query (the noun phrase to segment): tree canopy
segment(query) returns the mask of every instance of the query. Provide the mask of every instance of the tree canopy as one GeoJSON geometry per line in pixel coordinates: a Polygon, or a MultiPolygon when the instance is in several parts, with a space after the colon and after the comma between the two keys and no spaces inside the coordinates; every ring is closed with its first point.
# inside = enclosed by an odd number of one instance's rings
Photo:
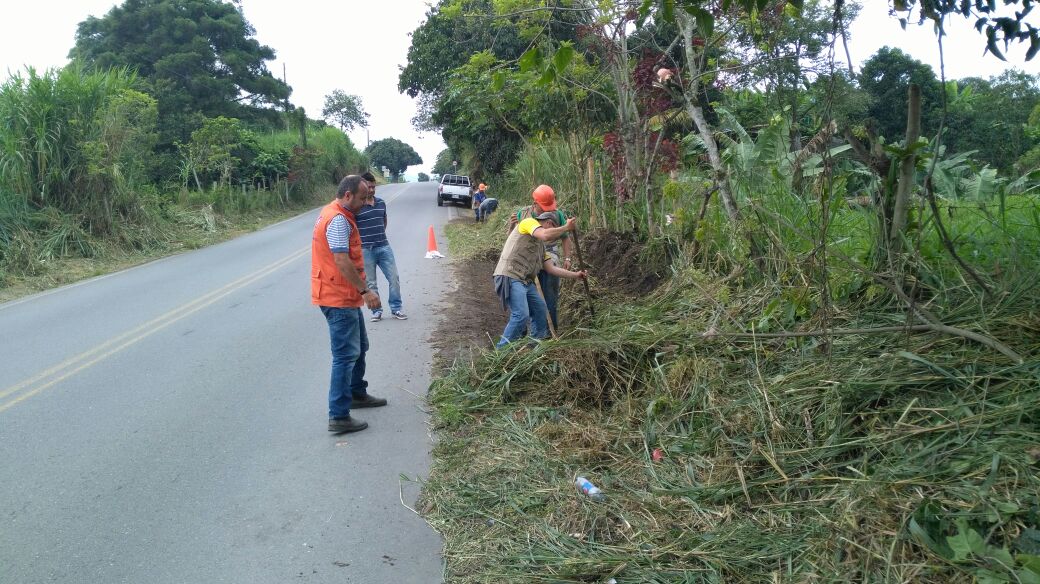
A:
{"type": "Polygon", "coordinates": [[[454,173],[453,162],[458,161],[458,153],[454,152],[451,148],[447,148],[440,151],[437,156],[432,172],[434,174],[440,175],[454,173]]]}
{"type": "Polygon", "coordinates": [[[395,180],[411,165],[422,164],[423,160],[411,146],[397,139],[391,137],[372,142],[366,150],[373,164],[377,167],[386,167],[395,180]]]}
{"type": "MultiPolygon", "coordinates": [[[[457,11],[446,11],[442,10],[454,4],[454,0],[442,0],[427,13],[427,20],[412,33],[412,41],[408,51],[407,64],[401,71],[399,78],[399,90],[414,98],[424,94],[438,94],[445,88],[451,71],[467,62],[472,54],[489,49],[496,57],[504,59],[515,59],[524,52],[525,46],[516,27],[508,23],[494,22],[490,20],[474,21],[472,26],[466,26],[457,11]]],[[[488,15],[493,14],[492,2],[486,0],[466,3],[468,10],[478,10],[488,15]]]]}
{"type": "Polygon", "coordinates": [[[356,127],[367,127],[369,114],[364,110],[360,96],[348,94],[342,90],[336,89],[330,94],[326,96],[322,114],[323,119],[330,119],[346,133],[356,127]]]}
{"type": "Polygon", "coordinates": [[[922,129],[926,134],[933,133],[937,128],[942,88],[931,67],[911,57],[897,48],[883,47],[865,62],[859,76],[860,85],[871,97],[868,114],[875,124],[877,132],[889,142],[899,141],[905,133],[906,121],[906,96],[910,84],[921,86],[923,109],[922,129]]]}
{"type": "Polygon", "coordinates": [[[272,113],[270,106],[284,103],[292,90],[268,71],[266,62],[276,57],[274,50],[253,38],[255,31],[235,5],[218,0],[126,0],[122,5],[114,6],[104,17],[90,17],[79,24],[74,47],[69,56],[99,70],[115,67],[126,67],[134,70],[159,101],[160,126],[167,143],[185,139],[201,122],[197,116],[250,118],[272,113]]]}
{"type": "MultiPolygon", "coordinates": [[[[442,0],[428,13],[428,19],[413,33],[407,66],[403,68],[399,80],[399,90],[419,99],[421,109],[413,121],[418,128],[440,130],[445,141],[455,152],[455,157],[475,175],[500,173],[516,156],[527,132],[555,128],[558,123],[570,120],[578,121],[600,113],[602,103],[590,108],[585,102],[595,91],[558,86],[536,85],[546,72],[525,67],[516,72],[522,56],[541,44],[573,43],[587,18],[579,4],[571,8],[532,6],[520,2],[510,7],[487,0],[442,0]]],[[[595,85],[595,81],[575,75],[578,81],[595,85]]],[[[588,69],[574,69],[587,74],[588,69]]]]}

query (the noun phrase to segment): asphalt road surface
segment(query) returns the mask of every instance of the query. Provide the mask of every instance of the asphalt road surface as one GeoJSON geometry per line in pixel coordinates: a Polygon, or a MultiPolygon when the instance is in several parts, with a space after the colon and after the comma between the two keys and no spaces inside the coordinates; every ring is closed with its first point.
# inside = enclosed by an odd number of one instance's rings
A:
{"type": "MultiPolygon", "coordinates": [[[[441,582],[441,538],[411,509],[430,462],[431,439],[422,399],[428,386],[432,353],[428,342],[450,285],[447,260],[425,260],[428,225],[437,225],[441,252],[447,252],[440,226],[467,209],[435,206],[435,182],[380,187],[377,194],[389,202],[389,234],[401,276],[407,320],[369,323],[368,378],[372,395],[389,398],[389,407],[354,412],[371,426],[361,433],[336,436],[327,432],[327,392],[330,360],[326,322],[309,298],[310,237],[317,210],[228,242],[0,305],[0,583],[132,583],[441,582]]],[[[386,282],[380,275],[380,293],[385,302],[386,282]]]]}

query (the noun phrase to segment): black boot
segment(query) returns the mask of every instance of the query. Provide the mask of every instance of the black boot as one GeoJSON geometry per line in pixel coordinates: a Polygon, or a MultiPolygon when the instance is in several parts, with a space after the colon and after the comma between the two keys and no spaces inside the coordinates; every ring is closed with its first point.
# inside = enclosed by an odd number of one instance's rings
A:
{"type": "Polygon", "coordinates": [[[351,408],[370,408],[386,406],[388,402],[385,398],[378,398],[368,394],[362,397],[354,396],[352,399],[351,408]]]}
{"type": "Polygon", "coordinates": [[[344,418],[330,418],[329,420],[328,431],[336,433],[347,433],[360,431],[365,429],[368,427],[368,423],[348,416],[344,418]]]}

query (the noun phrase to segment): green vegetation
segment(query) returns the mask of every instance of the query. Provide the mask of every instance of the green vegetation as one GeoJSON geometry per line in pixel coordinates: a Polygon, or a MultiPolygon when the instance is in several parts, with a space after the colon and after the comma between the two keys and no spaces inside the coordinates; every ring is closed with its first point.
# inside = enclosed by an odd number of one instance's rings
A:
{"type": "MultiPolygon", "coordinates": [[[[445,536],[448,582],[481,582],[1040,582],[1040,422],[1035,405],[1040,399],[1040,173],[1036,172],[1040,78],[1015,72],[988,79],[945,80],[895,48],[883,50],[857,72],[835,60],[853,4],[822,1],[646,2],[638,10],[612,3],[576,3],[570,11],[543,10],[534,2],[489,3],[444,0],[416,34],[401,86],[429,97],[426,120],[441,127],[454,156],[511,209],[538,183],[549,183],[591,236],[584,240],[598,316],[589,318],[580,288],[564,289],[564,335],[557,340],[480,354],[453,364],[431,390],[439,439],[423,503],[427,519],[445,536]],[[476,27],[527,41],[518,56],[467,35],[468,59],[434,60],[429,55],[452,30],[476,27]],[[579,474],[605,490],[606,502],[595,502],[574,490],[579,474]],[[492,146],[457,126],[510,134],[492,146]]],[[[896,2],[899,14],[930,22],[970,15],[979,17],[980,43],[996,54],[1004,40],[1040,47],[1027,11],[999,23],[980,3],[896,2]]],[[[504,212],[483,225],[454,224],[447,231],[453,257],[486,258],[502,245],[504,212]]]]}
{"type": "Polygon", "coordinates": [[[393,182],[397,181],[408,166],[422,164],[422,159],[410,145],[391,137],[372,142],[365,151],[375,167],[384,167],[389,170],[393,182]]]}
{"type": "MultiPolygon", "coordinates": [[[[780,581],[959,581],[994,574],[992,581],[1031,581],[1036,554],[1038,428],[1028,405],[1039,399],[1035,363],[1018,364],[957,339],[899,332],[785,339],[758,336],[703,338],[720,313],[752,327],[779,297],[798,298],[796,289],[749,290],[690,269],[641,305],[614,306],[584,331],[533,350],[489,353],[472,368],[458,367],[436,385],[433,396],[441,438],[435,452],[438,468],[424,489],[431,522],[446,536],[449,581],[561,582],[604,581],[614,575],[619,582],[780,581]],[[572,483],[582,473],[607,492],[607,503],[596,503],[577,494],[572,483]]],[[[1037,310],[1036,296],[1020,288],[990,307],[986,322],[995,336],[1022,339],[1018,348],[1036,347],[1035,321],[1023,326],[1019,317],[1037,310]]],[[[902,325],[883,307],[872,310],[865,304],[841,306],[856,311],[830,325],[853,329],[902,325]]],[[[960,326],[978,325],[970,299],[947,321],[960,326]]]]}
{"type": "Polygon", "coordinates": [[[358,96],[348,94],[338,89],[327,95],[322,112],[322,116],[327,119],[331,118],[338,127],[345,132],[349,131],[356,127],[367,127],[369,114],[364,111],[361,100],[358,96]]]}
{"type": "Polygon", "coordinates": [[[465,168],[461,167],[457,169],[454,163],[459,161],[459,155],[450,148],[447,148],[439,152],[432,172],[436,175],[450,174],[454,173],[458,170],[465,175],[465,168]]]}
{"type": "Polygon", "coordinates": [[[79,25],[70,57],[93,69],[127,68],[137,71],[143,91],[156,97],[159,103],[159,141],[165,151],[177,141],[184,142],[201,123],[200,117],[225,117],[242,119],[250,123],[275,123],[278,117],[272,105],[287,106],[290,88],[267,71],[266,62],[275,58],[275,51],[252,38],[255,32],[235,5],[218,0],[127,0],[101,17],[89,17],[79,25]]]}
{"type": "Polygon", "coordinates": [[[0,288],[3,298],[129,263],[179,249],[194,247],[257,226],[257,221],[304,209],[330,196],[331,187],[347,174],[369,168],[370,163],[342,131],[310,119],[288,102],[289,88],[271,76],[264,65],[275,53],[252,38],[253,30],[233,5],[216,0],[129,0],[103,16],[81,23],[69,67],[41,72],[30,69],[0,84],[0,171],[0,288]]]}
{"type": "MultiPolygon", "coordinates": [[[[746,242],[728,237],[725,212],[710,212],[696,229],[677,219],[639,252],[636,268],[668,251],[671,279],[651,296],[629,293],[618,280],[593,278],[600,309],[596,321],[585,319],[578,288],[570,288],[570,315],[582,323],[561,340],[526,349],[487,353],[471,364],[457,363],[431,394],[439,432],[435,470],[424,490],[429,519],[446,537],[450,581],[604,581],[613,576],[620,582],[793,581],[812,573],[823,581],[1007,581],[1032,581],[1037,552],[1039,427],[1031,404],[1040,399],[1037,363],[1040,249],[1040,197],[1020,194],[980,205],[969,199],[947,201],[942,210],[961,253],[1001,287],[985,304],[950,261],[933,228],[920,241],[920,290],[943,324],[1005,342],[1016,357],[963,337],[907,327],[905,313],[883,284],[886,280],[863,268],[870,256],[872,212],[833,196],[825,246],[819,242],[820,211],[779,188],[752,201],[767,233],[772,282],[747,273],[746,242]],[[583,499],[571,485],[575,475],[586,475],[609,494],[605,505],[583,499]]],[[[452,224],[446,234],[454,257],[480,257],[502,246],[504,213],[485,225],[452,224]]],[[[619,249],[591,259],[595,275],[632,251],[619,249]]]]}

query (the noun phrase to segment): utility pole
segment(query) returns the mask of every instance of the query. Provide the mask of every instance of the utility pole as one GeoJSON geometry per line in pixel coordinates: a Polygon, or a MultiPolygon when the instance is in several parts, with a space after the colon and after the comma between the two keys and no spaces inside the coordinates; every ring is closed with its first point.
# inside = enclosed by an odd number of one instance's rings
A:
{"type": "MultiPolygon", "coordinates": [[[[287,95],[284,101],[284,107],[286,115],[286,121],[287,129],[291,129],[292,125],[292,121],[289,117],[290,109],[290,104],[287,95]]],[[[283,84],[288,87],[287,81],[286,68],[286,64],[287,63],[283,62],[283,84]]]]}

